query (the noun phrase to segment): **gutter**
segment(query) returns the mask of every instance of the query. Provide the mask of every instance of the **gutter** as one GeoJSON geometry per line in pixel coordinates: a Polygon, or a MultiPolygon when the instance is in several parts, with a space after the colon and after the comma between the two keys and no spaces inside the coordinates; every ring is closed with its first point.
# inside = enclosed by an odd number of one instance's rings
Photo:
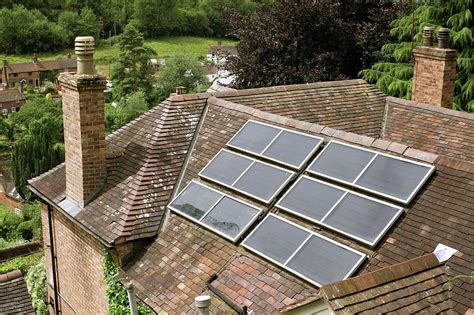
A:
{"type": "Polygon", "coordinates": [[[66,216],[73,222],[80,227],[80,228],[93,237],[106,247],[110,249],[114,248],[114,241],[113,243],[109,243],[101,238],[100,236],[93,232],[84,225],[84,224],[77,220],[68,213],[63,210],[59,207],[51,200],[44,195],[31,185],[27,185],[27,188],[43,201],[45,203],[49,206],[53,207],[66,216]]]}

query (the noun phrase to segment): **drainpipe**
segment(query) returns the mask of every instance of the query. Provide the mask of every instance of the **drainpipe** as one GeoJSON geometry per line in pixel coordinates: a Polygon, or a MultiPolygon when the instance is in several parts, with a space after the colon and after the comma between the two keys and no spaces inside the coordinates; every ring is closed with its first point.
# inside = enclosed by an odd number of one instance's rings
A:
{"type": "Polygon", "coordinates": [[[138,315],[138,312],[136,298],[134,291],[134,287],[132,283],[130,281],[126,286],[127,293],[129,302],[130,309],[131,311],[131,315],[138,315]]]}
{"type": "Polygon", "coordinates": [[[48,228],[50,244],[50,250],[51,262],[53,278],[54,300],[53,308],[56,315],[60,314],[59,309],[58,287],[58,283],[56,271],[56,261],[55,250],[54,237],[52,227],[52,217],[53,211],[52,206],[48,204],[47,206],[48,214],[48,228]]]}

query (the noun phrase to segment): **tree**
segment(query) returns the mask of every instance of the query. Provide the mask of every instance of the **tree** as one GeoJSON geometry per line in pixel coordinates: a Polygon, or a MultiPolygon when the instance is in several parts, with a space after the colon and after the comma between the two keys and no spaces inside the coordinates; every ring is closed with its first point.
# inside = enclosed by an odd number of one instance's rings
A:
{"type": "Polygon", "coordinates": [[[189,91],[197,91],[198,85],[206,83],[206,80],[201,66],[199,62],[188,55],[183,53],[180,53],[167,60],[166,64],[160,71],[160,75],[158,80],[158,84],[160,92],[160,96],[164,98],[168,97],[170,93],[174,92],[177,86],[184,86],[189,91]]]}
{"type": "MultiPolygon", "coordinates": [[[[414,40],[416,46],[422,43],[422,31],[425,26],[433,26],[437,29],[442,26],[447,26],[451,28],[450,35],[450,46],[458,50],[457,73],[455,81],[455,87],[454,108],[467,111],[474,112],[474,46],[473,42],[474,24],[472,16],[472,0],[437,1],[433,0],[423,0],[414,11],[414,29],[415,33],[414,40]]],[[[361,71],[362,77],[369,82],[373,83],[385,94],[411,99],[413,68],[411,63],[412,49],[412,11],[410,13],[394,20],[391,25],[390,33],[396,41],[384,44],[381,51],[383,58],[369,69],[361,71]]]]}
{"type": "Polygon", "coordinates": [[[170,35],[173,31],[177,14],[177,0],[135,0],[135,17],[139,30],[144,33],[146,37],[154,37],[166,35],[170,35]]]}
{"type": "Polygon", "coordinates": [[[112,132],[116,130],[137,117],[148,109],[148,106],[146,100],[146,94],[142,91],[138,91],[124,98],[114,106],[107,104],[105,110],[105,123],[107,132],[112,132]]]}
{"type": "Polygon", "coordinates": [[[80,36],[93,36],[97,43],[99,40],[99,27],[98,22],[96,16],[92,10],[88,8],[85,8],[81,10],[80,14],[72,11],[64,11],[59,15],[58,20],[59,25],[64,29],[68,36],[69,45],[73,44],[75,37],[80,36]]]}
{"type": "Polygon", "coordinates": [[[64,161],[64,152],[62,126],[62,112],[60,103],[46,99],[36,98],[38,99],[28,100],[26,104],[22,106],[18,113],[12,113],[7,119],[11,121],[10,125],[14,128],[13,132],[12,167],[12,172],[15,186],[22,197],[28,199],[30,194],[26,187],[27,180],[33,177],[37,176],[64,161]]]}
{"type": "Polygon", "coordinates": [[[367,62],[363,53],[365,46],[377,46],[372,43],[374,36],[357,36],[356,32],[380,32],[382,28],[370,27],[379,21],[373,18],[381,14],[387,14],[382,8],[391,7],[391,2],[379,1],[375,3],[368,1],[354,6],[342,1],[324,0],[320,1],[304,0],[281,0],[259,6],[256,16],[247,16],[234,12],[227,15],[234,34],[241,40],[237,46],[239,56],[229,58],[228,67],[237,77],[235,87],[242,88],[291,84],[356,77],[363,64],[367,62]]]}
{"type": "Polygon", "coordinates": [[[133,25],[127,25],[123,34],[120,35],[119,42],[120,51],[117,62],[113,66],[111,74],[111,79],[113,83],[113,99],[117,102],[128,95],[140,91],[146,92],[148,102],[152,101],[154,96],[153,89],[153,84],[154,80],[153,76],[154,70],[149,64],[150,58],[157,54],[154,50],[148,47],[144,46],[144,41],[143,37],[133,25]]]}

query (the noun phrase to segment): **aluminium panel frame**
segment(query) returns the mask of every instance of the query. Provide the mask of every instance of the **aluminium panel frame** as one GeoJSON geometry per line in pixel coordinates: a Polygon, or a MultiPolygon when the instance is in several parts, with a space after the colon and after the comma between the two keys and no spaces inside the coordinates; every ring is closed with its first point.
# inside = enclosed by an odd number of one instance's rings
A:
{"type": "Polygon", "coordinates": [[[179,193],[166,207],[180,216],[184,217],[225,238],[235,244],[245,232],[258,218],[262,213],[263,209],[256,207],[256,206],[225,193],[218,190],[193,179],[182,189],[179,193]],[[218,230],[202,222],[202,221],[215,207],[224,197],[229,198],[255,209],[257,212],[253,217],[241,230],[237,235],[233,238],[218,230]],[[172,206],[171,205],[192,183],[199,185],[203,187],[214,191],[220,194],[221,196],[203,215],[200,220],[193,217],[172,206]]]}

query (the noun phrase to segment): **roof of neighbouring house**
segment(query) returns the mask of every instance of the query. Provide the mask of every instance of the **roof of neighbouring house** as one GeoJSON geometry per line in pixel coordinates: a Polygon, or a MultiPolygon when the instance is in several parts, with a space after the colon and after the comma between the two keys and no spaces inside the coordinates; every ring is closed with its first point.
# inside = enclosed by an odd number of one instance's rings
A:
{"type": "Polygon", "coordinates": [[[25,97],[21,92],[16,89],[8,89],[4,90],[0,90],[0,103],[15,102],[20,102],[25,101],[26,98],[25,97]]]}
{"type": "Polygon", "coordinates": [[[19,73],[45,71],[57,70],[72,69],[77,69],[77,60],[70,58],[72,59],[52,60],[47,60],[43,61],[39,60],[36,62],[31,61],[31,62],[8,64],[6,66],[8,69],[8,73],[19,73]]]}
{"type": "MultiPolygon", "coordinates": [[[[361,79],[217,93],[213,96],[206,94],[172,96],[168,100],[131,123],[108,138],[108,170],[110,179],[121,174],[102,193],[74,218],[104,240],[111,242],[122,236],[129,240],[158,234],[151,245],[134,261],[124,269],[123,277],[128,277],[136,286],[140,298],[154,308],[177,312],[192,312],[193,298],[209,288],[224,302],[231,301],[238,307],[246,306],[257,313],[277,312],[286,307],[318,293],[316,286],[237,245],[174,213],[165,214],[166,204],[191,180],[198,180],[264,209],[264,213],[271,212],[327,237],[366,254],[369,259],[355,273],[361,275],[431,253],[440,242],[459,251],[446,263],[454,275],[471,274],[474,257],[474,246],[470,238],[474,233],[474,165],[469,154],[474,141],[457,132],[438,139],[423,131],[416,139],[411,131],[407,143],[384,128],[395,128],[397,120],[410,119],[412,131],[418,123],[421,129],[428,130],[425,120],[417,121],[420,110],[432,122],[439,120],[455,125],[455,117],[462,117],[466,130],[474,126],[474,117],[410,102],[389,99],[361,79]],[[332,139],[434,165],[436,171],[377,246],[370,248],[331,231],[245,197],[198,177],[199,172],[249,119],[324,138],[326,142],[332,139]],[[468,141],[466,145],[457,145],[455,154],[446,156],[446,141],[468,141]],[[148,157],[153,164],[149,173],[142,170],[148,157]],[[399,117],[392,113],[407,111],[399,117]],[[152,158],[152,152],[164,158],[152,158]],[[433,144],[425,148],[426,140],[433,144]]],[[[61,166],[29,182],[33,188],[55,204],[64,198],[64,172],[61,166]]],[[[467,279],[457,278],[453,282],[452,296],[453,310],[464,311],[469,308],[473,290],[467,279]]],[[[439,124],[440,131],[450,128],[439,124]]]]}
{"type": "Polygon", "coordinates": [[[31,299],[26,286],[21,270],[16,270],[4,274],[0,274],[0,314],[35,314],[32,306],[31,299]]]}

